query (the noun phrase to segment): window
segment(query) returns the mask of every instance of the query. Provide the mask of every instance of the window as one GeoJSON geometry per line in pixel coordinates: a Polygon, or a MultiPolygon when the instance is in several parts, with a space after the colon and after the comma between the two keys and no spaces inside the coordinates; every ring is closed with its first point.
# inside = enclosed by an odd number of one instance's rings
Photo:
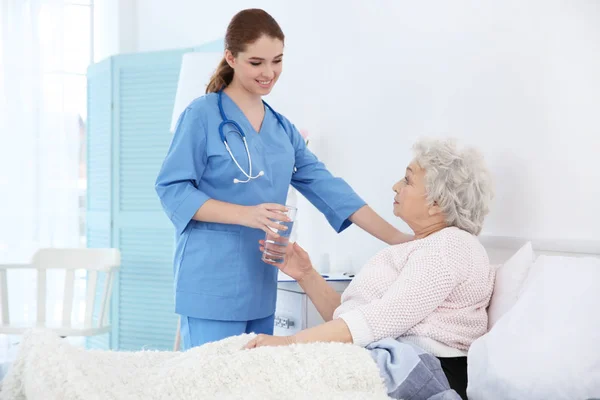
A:
{"type": "Polygon", "coordinates": [[[41,52],[43,79],[43,90],[46,104],[52,106],[57,113],[63,113],[70,126],[76,126],[78,137],[68,138],[79,144],[78,197],[80,246],[86,247],[86,234],[85,219],[87,182],[86,175],[86,133],[87,111],[87,87],[86,74],[88,66],[93,62],[93,0],[80,0],[78,1],[64,1],[62,13],[49,12],[47,8],[42,7],[40,15],[39,35],[41,42],[41,52]]]}
{"type": "MultiPolygon", "coordinates": [[[[86,155],[87,89],[86,75],[88,66],[93,62],[93,1],[65,1],[60,12],[41,7],[39,30],[44,103],[50,113],[63,116],[65,122],[63,132],[57,132],[55,140],[64,140],[77,145],[78,161],[77,179],[69,180],[68,185],[76,185],[77,198],[79,243],[80,247],[86,247],[86,198],[87,188],[86,155]]],[[[86,271],[76,270],[76,277],[81,284],[77,284],[74,296],[74,304],[84,304],[86,271]]],[[[59,289],[56,296],[49,296],[49,303],[53,314],[49,318],[60,318],[60,311],[56,306],[61,300],[59,289]]],[[[48,289],[52,290],[62,286],[61,276],[52,277],[48,276],[48,289]]],[[[79,321],[83,320],[79,314],[79,321]]],[[[82,312],[79,306],[78,313],[82,312]]]]}
{"type": "MultiPolygon", "coordinates": [[[[0,214],[0,262],[11,263],[27,262],[38,247],[85,245],[86,169],[86,126],[87,116],[86,71],[93,59],[93,2],[89,0],[58,1],[54,0],[26,1],[8,1],[9,6],[0,8],[0,134],[6,134],[6,140],[11,146],[0,145],[0,161],[4,162],[0,179],[0,188],[9,187],[13,190],[3,192],[0,214]]],[[[24,324],[33,322],[37,305],[34,296],[37,283],[33,271],[17,271],[8,279],[11,321],[24,324]]],[[[48,300],[47,321],[60,321],[60,310],[56,309],[54,298],[61,294],[63,277],[48,273],[47,280],[48,300]]],[[[81,302],[85,295],[85,272],[79,274],[74,296],[74,311],[81,316],[81,302]]],[[[0,342],[0,362],[12,351],[0,342]]],[[[12,346],[18,338],[11,336],[0,338],[12,346]]]]}

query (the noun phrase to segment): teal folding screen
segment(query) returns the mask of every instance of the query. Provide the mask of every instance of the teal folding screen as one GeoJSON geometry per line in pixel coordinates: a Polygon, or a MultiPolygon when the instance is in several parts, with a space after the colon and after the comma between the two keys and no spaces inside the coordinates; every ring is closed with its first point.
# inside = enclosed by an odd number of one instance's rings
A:
{"type": "Polygon", "coordinates": [[[174,248],[174,229],[163,212],[154,189],[154,182],[171,140],[169,129],[177,85],[182,55],[192,49],[119,55],[89,67],[88,72],[88,170],[87,233],[88,247],[117,247],[121,250],[122,262],[115,284],[111,309],[112,331],[104,337],[88,339],[87,347],[125,350],[153,349],[166,350],[172,348],[177,326],[177,317],[174,312],[172,260],[174,248]]]}
{"type": "Polygon", "coordinates": [[[111,308],[112,331],[108,334],[87,340],[87,347],[120,350],[156,349],[161,350],[172,349],[177,327],[177,317],[174,311],[173,269],[174,229],[162,209],[154,188],[155,179],[169,146],[172,136],[169,131],[183,53],[194,51],[223,51],[223,43],[221,39],[197,47],[165,51],[117,55],[90,66],[88,72],[87,178],[88,182],[86,219],[88,247],[115,247],[121,250],[122,264],[115,283],[111,308]]]}

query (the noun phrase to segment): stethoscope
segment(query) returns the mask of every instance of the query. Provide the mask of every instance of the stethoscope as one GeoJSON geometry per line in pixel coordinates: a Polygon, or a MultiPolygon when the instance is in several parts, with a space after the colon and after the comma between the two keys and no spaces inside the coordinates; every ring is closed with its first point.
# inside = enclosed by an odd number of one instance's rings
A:
{"type": "MultiPolygon", "coordinates": [[[[233,184],[240,183],[247,183],[264,175],[264,171],[261,170],[256,176],[252,176],[252,162],[245,134],[240,125],[236,122],[227,118],[222,105],[222,91],[218,91],[218,105],[222,121],[219,126],[219,131],[220,137],[225,146],[226,149],[234,162],[238,168],[247,179],[242,181],[237,178],[233,180],[233,184]],[[244,144],[247,155],[249,165],[249,169],[248,173],[241,167],[232,153],[229,146],[225,135],[223,131],[224,126],[229,124],[233,125],[244,144]]],[[[263,104],[274,114],[278,121],[285,130],[285,126],[280,116],[263,100],[263,104]]]]}

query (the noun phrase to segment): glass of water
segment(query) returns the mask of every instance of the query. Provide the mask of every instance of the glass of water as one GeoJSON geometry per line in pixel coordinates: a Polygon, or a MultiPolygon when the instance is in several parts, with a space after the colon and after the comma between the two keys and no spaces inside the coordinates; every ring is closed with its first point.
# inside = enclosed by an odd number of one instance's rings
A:
{"type": "Polygon", "coordinates": [[[288,245],[290,236],[292,232],[294,221],[296,217],[297,209],[296,207],[286,205],[287,211],[285,212],[281,212],[282,216],[286,216],[291,220],[288,222],[273,220],[279,224],[286,226],[288,230],[277,230],[271,227],[270,229],[279,236],[268,233],[265,236],[265,241],[264,250],[262,256],[262,261],[282,264],[285,260],[286,249],[288,245]]]}

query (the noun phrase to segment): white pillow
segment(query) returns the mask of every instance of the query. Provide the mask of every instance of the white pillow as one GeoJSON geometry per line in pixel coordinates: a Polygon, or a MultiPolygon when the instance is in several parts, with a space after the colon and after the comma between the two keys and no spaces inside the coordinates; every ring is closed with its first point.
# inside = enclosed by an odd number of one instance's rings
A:
{"type": "Polygon", "coordinates": [[[600,331],[600,259],[588,258],[540,256],[535,263],[525,287],[517,303],[494,327],[489,333],[479,338],[471,345],[468,355],[468,372],[469,380],[467,393],[469,400],[521,399],[536,400],[547,399],[560,400],[600,398],[600,353],[597,348],[600,331]]]}
{"type": "Polygon", "coordinates": [[[519,296],[520,291],[534,262],[534,253],[532,247],[531,242],[527,242],[508,260],[496,270],[496,274],[494,288],[488,309],[488,329],[491,329],[494,325],[516,302],[519,296]]]}

